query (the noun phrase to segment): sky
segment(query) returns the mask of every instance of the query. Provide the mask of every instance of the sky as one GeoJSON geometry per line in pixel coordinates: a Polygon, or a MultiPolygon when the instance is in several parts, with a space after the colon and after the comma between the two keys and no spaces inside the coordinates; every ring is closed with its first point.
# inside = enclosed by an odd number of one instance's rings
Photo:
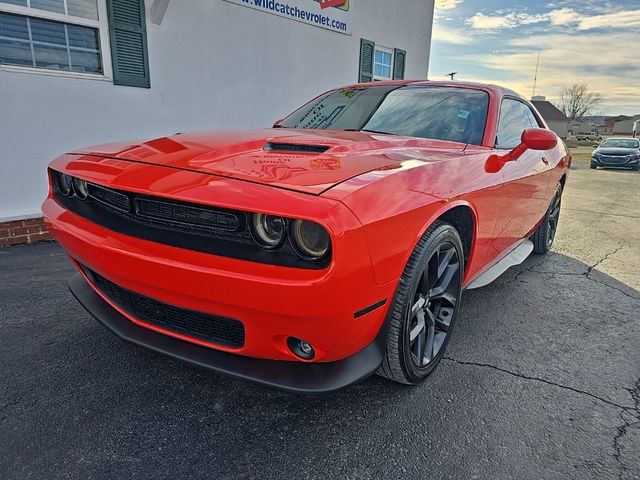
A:
{"type": "Polygon", "coordinates": [[[505,0],[435,0],[436,5],[429,75],[430,80],[446,79],[446,73],[458,72],[455,79],[493,83],[513,89],[528,98],[532,96],[537,58],[540,51],[540,60],[535,93],[556,101],[562,87],[582,82],[604,97],[598,115],[640,114],[640,0],[623,0],[615,2],[590,0],[572,1],[560,0],[551,2],[530,0],[509,1],[505,0]]]}

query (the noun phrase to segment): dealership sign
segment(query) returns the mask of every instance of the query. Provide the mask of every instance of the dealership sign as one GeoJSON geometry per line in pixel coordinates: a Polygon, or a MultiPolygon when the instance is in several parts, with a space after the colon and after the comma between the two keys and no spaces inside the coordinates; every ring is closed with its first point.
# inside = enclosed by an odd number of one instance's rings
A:
{"type": "Polygon", "coordinates": [[[252,8],[261,11],[265,13],[269,13],[316,26],[340,33],[350,35],[351,31],[350,4],[352,0],[225,0],[225,1],[252,8]]]}

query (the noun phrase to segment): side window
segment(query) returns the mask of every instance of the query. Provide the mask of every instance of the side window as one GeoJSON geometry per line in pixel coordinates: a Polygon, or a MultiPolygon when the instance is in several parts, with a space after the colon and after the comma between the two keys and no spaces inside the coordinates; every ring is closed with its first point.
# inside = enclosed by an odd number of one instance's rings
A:
{"type": "Polygon", "coordinates": [[[523,103],[516,100],[506,98],[502,102],[496,142],[496,147],[502,149],[511,149],[517,146],[520,142],[522,133],[528,128],[539,127],[538,121],[529,107],[523,103]]]}

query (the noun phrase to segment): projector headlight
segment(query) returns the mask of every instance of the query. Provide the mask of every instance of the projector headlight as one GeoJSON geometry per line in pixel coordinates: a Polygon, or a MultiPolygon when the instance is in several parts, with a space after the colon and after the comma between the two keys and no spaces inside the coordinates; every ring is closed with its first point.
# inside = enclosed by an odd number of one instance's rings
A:
{"type": "Polygon", "coordinates": [[[326,229],[317,223],[301,220],[293,220],[291,227],[291,239],[296,252],[305,259],[314,260],[322,259],[326,255],[329,250],[331,243],[329,235],[326,229]]]}
{"type": "Polygon", "coordinates": [[[268,249],[274,249],[279,247],[282,243],[285,237],[286,231],[286,222],[285,218],[258,213],[252,216],[251,223],[251,232],[254,239],[261,247],[268,249]]]}
{"type": "Polygon", "coordinates": [[[88,185],[86,180],[81,179],[73,177],[73,181],[74,189],[76,195],[79,199],[84,200],[88,197],[88,185]]]}
{"type": "Polygon", "coordinates": [[[68,196],[72,194],[72,185],[73,181],[72,177],[64,173],[60,173],[56,176],[58,188],[63,195],[68,196]]]}

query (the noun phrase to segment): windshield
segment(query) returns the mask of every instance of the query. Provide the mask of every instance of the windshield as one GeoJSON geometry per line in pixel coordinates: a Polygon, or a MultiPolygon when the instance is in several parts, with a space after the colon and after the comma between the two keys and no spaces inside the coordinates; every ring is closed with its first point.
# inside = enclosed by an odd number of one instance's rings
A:
{"type": "Polygon", "coordinates": [[[411,86],[404,87],[386,86],[368,86],[333,90],[313,100],[289,116],[281,123],[281,127],[290,128],[347,130],[358,130],[407,136],[446,140],[478,145],[482,143],[486,122],[489,100],[488,94],[483,91],[452,87],[411,86]]]}
{"type": "Polygon", "coordinates": [[[632,149],[640,147],[640,141],[636,139],[617,139],[609,138],[604,141],[599,147],[614,148],[625,148],[632,149]]]}

